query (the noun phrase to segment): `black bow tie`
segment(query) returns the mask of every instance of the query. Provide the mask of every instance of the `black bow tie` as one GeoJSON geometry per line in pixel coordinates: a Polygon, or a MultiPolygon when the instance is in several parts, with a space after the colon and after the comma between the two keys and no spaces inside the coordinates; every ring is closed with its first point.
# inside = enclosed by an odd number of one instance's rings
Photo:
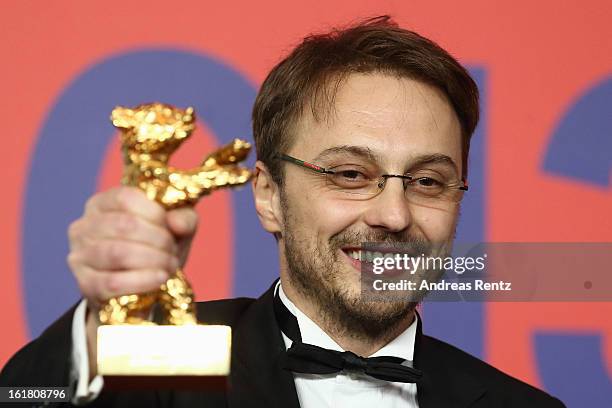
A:
{"type": "Polygon", "coordinates": [[[309,344],[302,343],[301,335],[296,317],[288,310],[281,300],[277,291],[274,297],[274,309],[277,321],[282,331],[293,343],[284,355],[283,368],[293,372],[311,374],[329,374],[339,372],[344,370],[361,372],[369,376],[382,380],[394,382],[415,383],[422,377],[422,371],[403,364],[407,361],[398,357],[385,356],[364,358],[349,351],[342,352],[328,349],[309,344]]]}

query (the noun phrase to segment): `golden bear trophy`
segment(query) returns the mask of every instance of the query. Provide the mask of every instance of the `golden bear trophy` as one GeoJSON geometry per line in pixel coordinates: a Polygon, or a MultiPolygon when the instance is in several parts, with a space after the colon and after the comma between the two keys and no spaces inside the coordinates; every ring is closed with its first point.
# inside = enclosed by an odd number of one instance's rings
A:
{"type": "MultiPolygon", "coordinates": [[[[99,314],[101,324],[98,330],[97,351],[98,373],[104,376],[106,384],[129,388],[133,385],[156,386],[160,384],[174,387],[178,381],[168,381],[168,377],[179,379],[178,383],[224,384],[230,369],[231,328],[227,326],[197,324],[192,288],[180,269],[155,292],[126,295],[112,298],[102,305],[99,314]],[[143,318],[143,311],[150,310],[154,304],[159,304],[162,316],[162,325],[143,318]]],[[[251,145],[245,141],[237,139],[208,156],[199,167],[182,171],[169,166],[169,157],[190,135],[194,129],[196,120],[193,108],[181,109],[159,103],[150,103],[131,108],[117,107],[111,113],[112,124],[120,130],[124,165],[123,184],[137,187],[144,191],[149,199],[155,200],[168,209],[195,204],[199,198],[218,188],[240,186],[247,182],[252,174],[249,170],[237,165],[248,156],[251,145]]]]}

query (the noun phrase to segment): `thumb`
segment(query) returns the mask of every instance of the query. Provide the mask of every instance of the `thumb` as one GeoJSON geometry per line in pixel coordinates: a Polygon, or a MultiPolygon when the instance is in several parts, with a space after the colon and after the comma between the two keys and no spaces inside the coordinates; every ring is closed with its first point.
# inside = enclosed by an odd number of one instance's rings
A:
{"type": "Polygon", "coordinates": [[[198,220],[198,216],[195,210],[191,206],[182,208],[171,210],[166,213],[166,222],[170,230],[178,239],[190,237],[194,235],[197,228],[198,220]]]}
{"type": "Polygon", "coordinates": [[[198,222],[198,216],[194,209],[189,207],[182,208],[168,211],[166,215],[166,222],[170,231],[175,235],[178,251],[177,256],[179,259],[179,265],[182,268],[186,262],[194,235],[196,231],[198,222]]]}

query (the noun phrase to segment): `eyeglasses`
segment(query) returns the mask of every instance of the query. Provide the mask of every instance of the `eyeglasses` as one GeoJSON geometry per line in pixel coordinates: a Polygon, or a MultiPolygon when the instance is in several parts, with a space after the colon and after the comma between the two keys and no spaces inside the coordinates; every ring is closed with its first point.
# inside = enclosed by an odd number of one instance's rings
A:
{"type": "Polygon", "coordinates": [[[390,174],[382,174],[377,170],[373,170],[365,166],[354,164],[345,164],[326,168],[283,154],[276,156],[281,160],[294,164],[320,175],[325,176],[328,187],[346,199],[365,200],[375,197],[382,192],[389,178],[398,178],[402,180],[406,198],[410,202],[420,205],[446,208],[450,205],[458,203],[462,200],[464,192],[469,189],[465,179],[457,180],[444,175],[434,170],[424,169],[402,175],[390,174]]]}

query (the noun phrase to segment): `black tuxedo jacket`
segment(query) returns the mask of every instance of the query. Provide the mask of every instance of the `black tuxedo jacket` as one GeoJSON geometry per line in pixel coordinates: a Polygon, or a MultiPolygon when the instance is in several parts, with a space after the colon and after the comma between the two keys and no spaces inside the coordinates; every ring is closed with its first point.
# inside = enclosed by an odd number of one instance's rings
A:
{"type": "MultiPolygon", "coordinates": [[[[184,391],[145,391],[113,392],[106,390],[88,406],[97,407],[269,407],[298,408],[299,404],[292,373],[280,368],[280,357],[285,350],[284,341],[273,314],[273,287],[257,300],[245,298],[198,303],[198,317],[207,323],[231,325],[233,329],[231,372],[228,391],[223,393],[184,391]]],[[[414,365],[425,373],[417,386],[419,408],[516,407],[564,407],[561,402],[545,393],[505,374],[474,357],[448,344],[423,334],[419,320],[415,344],[414,365]]],[[[0,376],[0,386],[68,386],[71,363],[71,332],[73,308],[46,330],[41,336],[24,347],[6,364],[0,376]]]]}

